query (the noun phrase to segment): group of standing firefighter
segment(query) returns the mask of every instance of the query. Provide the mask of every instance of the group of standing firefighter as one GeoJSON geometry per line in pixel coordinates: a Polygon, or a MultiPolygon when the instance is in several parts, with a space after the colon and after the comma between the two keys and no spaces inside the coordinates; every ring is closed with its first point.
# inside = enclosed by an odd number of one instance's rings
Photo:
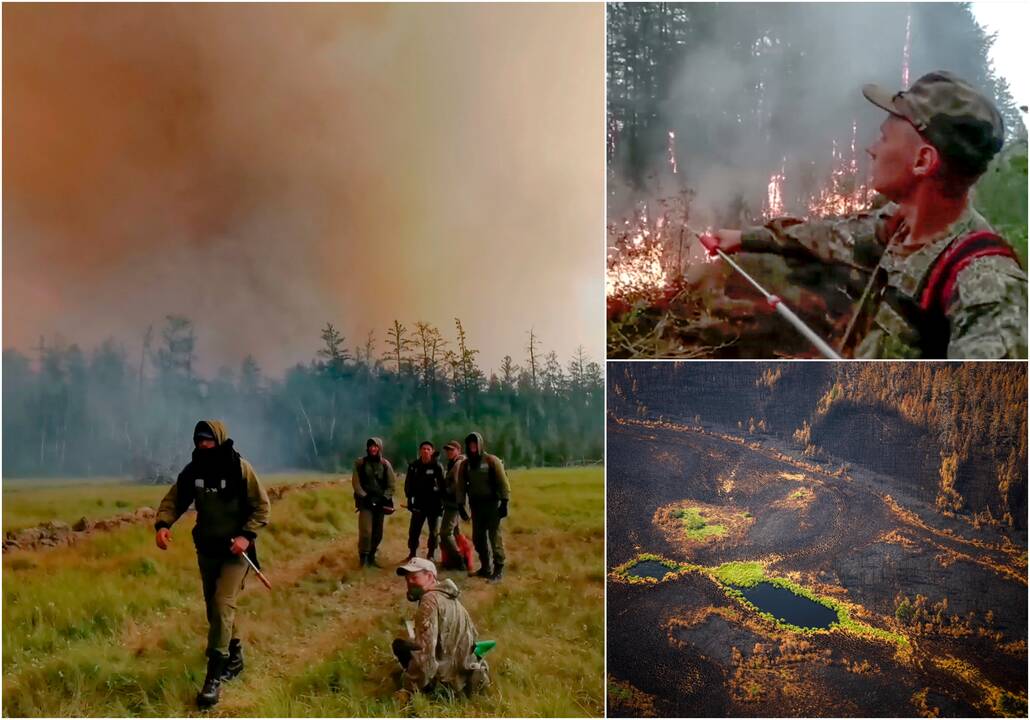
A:
{"type": "MultiPolygon", "coordinates": [[[[480,433],[470,433],[465,440],[465,454],[457,440],[445,444],[447,463],[445,470],[431,441],[421,443],[418,458],[409,465],[404,487],[411,516],[408,541],[409,555],[397,571],[408,584],[408,598],[419,603],[411,638],[394,641],[394,652],[404,670],[404,691],[418,691],[439,682],[458,690],[483,688],[489,681],[474,625],[457,598],[460,591],[450,579],[439,581],[433,555],[441,544],[446,566],[467,571],[470,564],[461,550],[460,520],[472,520],[474,543],[482,564],[475,575],[497,581],[502,577],[505,558],[499,522],[507,515],[510,490],[501,459],[486,453],[480,433]],[[429,528],[427,559],[415,558],[424,524],[429,528]]],[[[203,708],[218,703],[221,683],[237,676],[243,669],[243,651],[236,625],[236,599],[251,568],[270,587],[260,570],[256,549],[257,532],[269,523],[270,499],[250,464],[236,451],[223,422],[202,419],[194,428],[192,458],[160,503],[155,524],[157,547],[166,551],[171,541],[171,526],[193,505],[197,514],[193,534],[208,620],[206,676],[196,702],[203,708]]],[[[383,537],[385,515],[393,514],[396,479],[392,465],[383,455],[383,441],[378,438],[368,438],[365,455],[355,461],[352,482],[358,519],[358,547],[362,567],[378,567],[375,556],[383,537]]]]}
{"type": "MultiPolygon", "coordinates": [[[[417,554],[424,525],[428,529],[427,559],[434,560],[437,548],[441,547],[445,566],[461,570],[471,570],[459,544],[461,538],[460,521],[472,519],[473,544],[480,560],[480,568],[473,574],[495,581],[502,579],[505,557],[500,521],[507,516],[510,488],[501,459],[486,452],[482,435],[475,431],[465,437],[464,454],[458,441],[450,441],[444,447],[447,466],[443,466],[433,443],[427,440],[420,444],[417,459],[409,464],[404,483],[404,491],[410,516],[408,539],[408,561],[417,554]]],[[[385,517],[395,511],[393,497],[396,487],[396,475],[391,464],[383,455],[383,441],[373,436],[366,441],[366,454],[355,461],[351,480],[359,519],[358,553],[361,566],[377,567],[376,552],[382,540],[385,517]]]]}

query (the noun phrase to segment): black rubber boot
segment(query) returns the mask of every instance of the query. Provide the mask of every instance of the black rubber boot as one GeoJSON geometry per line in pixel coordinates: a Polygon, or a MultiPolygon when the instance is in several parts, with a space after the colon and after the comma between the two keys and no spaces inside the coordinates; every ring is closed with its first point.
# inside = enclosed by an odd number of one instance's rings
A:
{"type": "Polygon", "coordinates": [[[375,551],[367,554],[366,559],[367,557],[366,563],[368,567],[380,568],[382,566],[379,566],[375,559],[375,551]]]}
{"type": "Polygon", "coordinates": [[[203,686],[197,696],[196,700],[199,707],[206,708],[216,705],[219,701],[221,680],[228,658],[216,653],[209,656],[207,672],[203,686]]]}
{"type": "Polygon", "coordinates": [[[492,574],[490,570],[485,566],[481,566],[474,574],[475,577],[487,578],[491,578],[492,574]]]}
{"type": "Polygon", "coordinates": [[[491,583],[492,582],[500,582],[503,576],[503,564],[497,563],[494,568],[494,570],[489,579],[491,583]]]}
{"type": "Polygon", "coordinates": [[[240,674],[244,668],[244,664],[241,641],[237,638],[230,641],[229,650],[229,655],[221,678],[223,682],[231,680],[240,674]]]}
{"type": "Polygon", "coordinates": [[[359,553],[359,566],[363,568],[368,565],[367,561],[368,553],[359,553]]]}

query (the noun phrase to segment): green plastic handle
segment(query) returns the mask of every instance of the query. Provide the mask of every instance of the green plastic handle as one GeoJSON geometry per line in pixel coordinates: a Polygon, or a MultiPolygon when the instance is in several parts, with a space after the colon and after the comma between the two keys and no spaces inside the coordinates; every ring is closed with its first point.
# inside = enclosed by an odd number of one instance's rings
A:
{"type": "Polygon", "coordinates": [[[496,641],[486,640],[488,641],[480,641],[475,643],[474,649],[474,653],[476,656],[481,658],[496,646],[496,641]]]}

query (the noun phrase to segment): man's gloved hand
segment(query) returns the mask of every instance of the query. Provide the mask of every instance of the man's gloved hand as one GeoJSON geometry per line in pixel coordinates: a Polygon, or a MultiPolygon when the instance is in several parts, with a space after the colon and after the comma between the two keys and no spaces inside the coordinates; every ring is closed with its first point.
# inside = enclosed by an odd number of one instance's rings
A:
{"type": "Polygon", "coordinates": [[[462,521],[468,522],[470,519],[470,515],[468,511],[464,506],[458,509],[459,516],[462,521]]]}
{"type": "Polygon", "coordinates": [[[156,543],[159,548],[163,550],[167,549],[171,540],[171,534],[169,528],[162,528],[156,531],[156,543]]]}
{"type": "Polygon", "coordinates": [[[249,548],[250,542],[245,536],[238,536],[233,539],[233,541],[230,549],[233,555],[241,555],[249,548]]]}
{"type": "Polygon", "coordinates": [[[500,500],[498,507],[498,517],[503,518],[507,517],[508,513],[508,500],[500,500]]]}
{"type": "Polygon", "coordinates": [[[741,230],[721,229],[709,234],[702,234],[698,236],[700,242],[705,248],[710,256],[718,256],[717,250],[721,250],[729,255],[740,251],[742,234],[741,230]]]}

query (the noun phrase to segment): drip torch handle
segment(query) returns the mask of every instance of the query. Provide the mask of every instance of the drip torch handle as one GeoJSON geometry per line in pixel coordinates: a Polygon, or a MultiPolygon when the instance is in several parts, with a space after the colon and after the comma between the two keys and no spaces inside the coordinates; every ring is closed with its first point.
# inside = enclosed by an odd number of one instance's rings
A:
{"type": "Polygon", "coordinates": [[[767,291],[724,252],[716,247],[717,254],[729,264],[757,290],[763,295],[769,305],[815,346],[818,351],[826,358],[838,360],[842,357],[810,328],[777,296],[767,291]]]}

